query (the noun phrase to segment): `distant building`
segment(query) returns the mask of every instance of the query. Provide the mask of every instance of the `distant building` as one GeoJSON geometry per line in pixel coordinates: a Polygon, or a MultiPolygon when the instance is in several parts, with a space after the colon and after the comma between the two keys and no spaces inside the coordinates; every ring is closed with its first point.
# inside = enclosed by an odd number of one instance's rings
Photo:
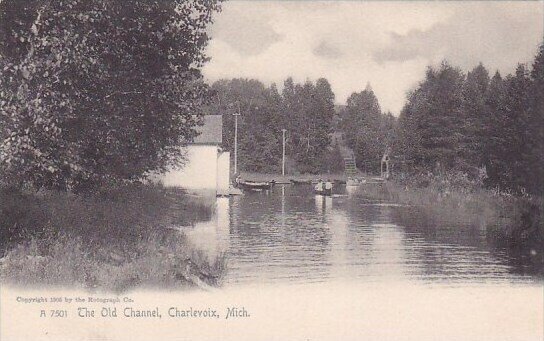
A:
{"type": "Polygon", "coordinates": [[[228,194],[230,179],[230,152],[225,152],[221,149],[222,137],[222,115],[206,115],[204,118],[204,125],[196,128],[199,134],[192,143],[187,146],[187,160],[183,169],[172,169],[158,178],[166,187],[181,187],[191,190],[215,192],[215,195],[224,195],[228,194]]]}

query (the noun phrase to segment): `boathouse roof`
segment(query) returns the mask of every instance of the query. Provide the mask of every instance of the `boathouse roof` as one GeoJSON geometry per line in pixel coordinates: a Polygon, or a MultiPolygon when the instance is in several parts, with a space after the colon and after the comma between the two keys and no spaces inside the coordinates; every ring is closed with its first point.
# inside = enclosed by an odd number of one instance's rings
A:
{"type": "Polygon", "coordinates": [[[203,118],[204,125],[196,127],[196,131],[200,134],[194,138],[193,144],[219,145],[222,143],[222,115],[204,115],[203,118]]]}

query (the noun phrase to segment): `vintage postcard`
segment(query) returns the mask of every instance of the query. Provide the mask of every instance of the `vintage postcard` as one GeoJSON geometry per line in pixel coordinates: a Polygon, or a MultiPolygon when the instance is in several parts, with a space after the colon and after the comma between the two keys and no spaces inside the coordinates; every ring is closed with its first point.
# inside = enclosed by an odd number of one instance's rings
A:
{"type": "Polygon", "coordinates": [[[301,340],[407,340],[542,341],[544,337],[544,1],[292,1],[186,0],[0,0],[0,341],[70,340],[301,340]]]}

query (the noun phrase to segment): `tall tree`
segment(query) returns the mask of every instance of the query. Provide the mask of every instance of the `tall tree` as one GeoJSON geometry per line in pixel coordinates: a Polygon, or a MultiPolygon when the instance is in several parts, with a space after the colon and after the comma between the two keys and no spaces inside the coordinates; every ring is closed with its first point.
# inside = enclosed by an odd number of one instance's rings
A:
{"type": "Polygon", "coordinates": [[[509,166],[502,157],[505,152],[506,141],[507,137],[503,135],[503,131],[507,128],[504,118],[504,109],[506,98],[505,84],[498,70],[491,80],[486,95],[487,122],[485,134],[487,140],[484,149],[484,163],[486,167],[488,177],[485,182],[490,186],[495,186],[500,183],[502,171],[509,166]]]}
{"type": "Polygon", "coordinates": [[[530,112],[530,123],[529,130],[532,152],[530,156],[529,169],[529,177],[532,181],[528,185],[528,190],[533,193],[544,194],[544,42],[542,42],[537,55],[532,65],[531,78],[532,83],[530,91],[530,99],[531,103],[530,112]]]}
{"type": "Polygon", "coordinates": [[[391,149],[396,141],[397,120],[393,114],[389,111],[382,115],[380,129],[384,147],[391,149]]]}
{"type": "Polygon", "coordinates": [[[400,121],[403,125],[404,135],[408,140],[402,144],[407,147],[407,161],[412,163],[415,167],[419,167],[429,170],[439,169],[446,170],[464,166],[466,162],[458,147],[464,136],[462,126],[463,119],[462,108],[463,101],[462,90],[464,76],[460,70],[451,66],[447,62],[443,62],[437,70],[431,67],[428,68],[425,80],[409,95],[408,101],[402,111],[400,121]]]}
{"type": "Polygon", "coordinates": [[[282,94],[282,105],[284,126],[288,131],[288,154],[295,164],[297,171],[316,173],[327,169],[328,154],[331,143],[331,137],[334,112],[334,94],[327,80],[323,78],[317,80],[315,84],[310,81],[300,84],[296,84],[289,77],[284,83],[282,94]]]}
{"type": "Polygon", "coordinates": [[[460,158],[465,161],[466,168],[470,171],[474,168],[482,166],[484,158],[484,146],[488,137],[485,134],[485,127],[488,123],[486,103],[485,98],[490,79],[489,73],[481,63],[468,73],[462,89],[463,100],[462,111],[463,115],[462,138],[460,142],[460,158]]]}
{"type": "Polygon", "coordinates": [[[355,154],[357,166],[367,172],[372,173],[378,172],[380,168],[380,160],[387,146],[387,133],[383,130],[386,118],[382,115],[379,103],[369,83],[365,90],[358,93],[354,93],[347,99],[347,104],[342,113],[342,129],[347,146],[353,150],[355,154]]]}
{"type": "Polygon", "coordinates": [[[496,114],[492,137],[493,145],[489,152],[490,162],[489,172],[491,176],[492,184],[504,188],[508,188],[518,191],[527,190],[531,174],[530,163],[532,152],[531,138],[529,128],[532,124],[530,116],[530,97],[531,83],[528,70],[521,63],[516,69],[516,73],[505,78],[503,88],[503,97],[496,114]]]}
{"type": "Polygon", "coordinates": [[[397,126],[395,143],[393,147],[393,153],[398,160],[397,169],[410,172],[422,166],[422,145],[421,136],[415,133],[417,130],[420,111],[417,109],[423,106],[425,99],[422,89],[420,87],[407,93],[407,101],[401,111],[399,117],[397,126]]]}
{"type": "Polygon", "coordinates": [[[141,180],[150,171],[161,170],[184,161],[181,147],[195,136],[194,126],[199,122],[198,115],[206,98],[206,87],[202,81],[200,69],[207,59],[204,51],[208,38],[205,27],[211,22],[213,12],[221,9],[217,0],[166,1],[130,0],[126,1],[88,0],[33,1],[28,3],[15,0],[0,1],[0,21],[2,28],[0,38],[0,66],[4,73],[0,81],[0,123],[5,138],[0,142],[0,168],[12,179],[42,187],[65,189],[81,189],[109,179],[141,180]],[[18,10],[22,5],[27,11],[18,10]]]}
{"type": "Polygon", "coordinates": [[[299,133],[305,143],[299,147],[298,154],[298,159],[301,164],[306,166],[304,170],[311,172],[323,171],[326,161],[326,156],[331,143],[332,121],[334,114],[334,95],[331,89],[330,85],[326,79],[320,77],[315,84],[308,82],[304,85],[302,93],[303,97],[301,101],[305,105],[300,113],[300,120],[305,123],[301,125],[302,130],[299,133]]]}
{"type": "Polygon", "coordinates": [[[255,98],[248,109],[244,114],[242,122],[243,133],[241,136],[241,150],[242,164],[246,170],[261,172],[278,172],[281,168],[281,128],[279,124],[279,112],[280,104],[277,91],[275,87],[263,88],[259,97],[255,98]]]}
{"type": "Polygon", "coordinates": [[[220,80],[211,85],[213,91],[212,102],[207,110],[211,113],[218,113],[223,114],[223,148],[233,151],[234,145],[234,114],[240,114],[238,121],[238,164],[241,170],[263,172],[275,172],[281,169],[281,145],[283,118],[281,107],[281,97],[275,85],[267,87],[258,80],[250,79],[234,79],[230,80],[220,80]]]}
{"type": "Polygon", "coordinates": [[[284,128],[288,130],[288,135],[287,152],[289,164],[294,161],[291,156],[296,154],[298,150],[299,140],[299,136],[298,132],[302,123],[300,120],[301,115],[299,113],[301,109],[300,97],[297,96],[297,87],[296,87],[293,79],[290,77],[284,81],[281,97],[282,95],[282,103],[281,107],[283,120],[286,123],[284,128]]]}

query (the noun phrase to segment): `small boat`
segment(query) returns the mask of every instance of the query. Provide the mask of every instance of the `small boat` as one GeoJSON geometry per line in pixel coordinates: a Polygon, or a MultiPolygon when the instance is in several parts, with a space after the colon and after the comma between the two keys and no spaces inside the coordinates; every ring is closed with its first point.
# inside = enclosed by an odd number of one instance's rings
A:
{"type": "Polygon", "coordinates": [[[258,191],[263,190],[269,190],[274,186],[275,182],[276,181],[264,182],[244,181],[238,181],[237,183],[238,187],[242,188],[242,189],[258,191]]]}
{"type": "Polygon", "coordinates": [[[312,184],[312,180],[300,180],[290,179],[290,182],[294,185],[308,185],[312,184]]]}

